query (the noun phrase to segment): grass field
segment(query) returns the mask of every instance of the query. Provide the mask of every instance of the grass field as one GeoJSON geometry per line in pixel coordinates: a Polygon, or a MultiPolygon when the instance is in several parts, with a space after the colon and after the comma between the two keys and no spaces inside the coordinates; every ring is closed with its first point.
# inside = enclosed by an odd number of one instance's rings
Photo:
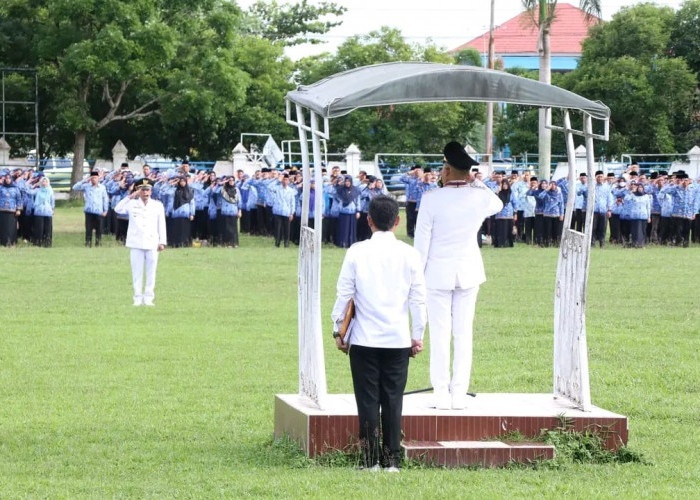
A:
{"type": "MultiPolygon", "coordinates": [[[[239,249],[197,248],[164,251],[159,264],[155,308],[132,307],[128,250],[109,241],[101,248],[83,248],[81,208],[64,206],[56,213],[54,248],[42,249],[25,246],[0,251],[0,498],[33,497],[184,497],[443,498],[700,498],[700,248],[595,249],[592,257],[587,317],[592,403],[630,417],[630,448],[644,455],[645,463],[603,465],[560,463],[557,467],[461,470],[410,469],[398,474],[363,474],[348,467],[327,467],[308,461],[289,446],[272,443],[274,394],[297,392],[297,250],[275,248],[270,240],[242,236],[239,249]]],[[[557,250],[520,247],[512,249],[483,249],[488,281],[481,289],[477,310],[472,390],[476,392],[551,392],[553,289],[557,250]]],[[[327,381],[331,393],[352,391],[347,358],[336,351],[328,334],[326,346],[327,381]]],[[[328,247],[323,254],[323,309],[328,317],[343,250],[328,247]]],[[[429,386],[427,351],[411,363],[408,390],[429,386]]]]}

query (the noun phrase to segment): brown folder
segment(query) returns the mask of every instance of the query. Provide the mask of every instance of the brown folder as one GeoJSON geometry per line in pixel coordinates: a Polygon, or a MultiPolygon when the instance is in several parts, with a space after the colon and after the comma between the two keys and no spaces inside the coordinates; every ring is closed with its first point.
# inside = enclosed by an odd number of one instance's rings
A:
{"type": "Polygon", "coordinates": [[[354,300],[351,298],[348,303],[345,312],[343,320],[338,332],[343,343],[345,343],[345,338],[352,320],[355,315],[355,311],[354,300]]]}

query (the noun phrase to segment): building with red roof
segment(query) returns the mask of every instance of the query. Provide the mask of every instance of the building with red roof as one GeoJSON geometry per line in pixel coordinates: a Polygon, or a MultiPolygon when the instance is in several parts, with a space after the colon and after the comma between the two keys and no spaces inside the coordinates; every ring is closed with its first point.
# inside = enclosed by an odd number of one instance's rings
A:
{"type": "MultiPolygon", "coordinates": [[[[557,2],[555,9],[555,17],[550,30],[551,66],[552,71],[570,71],[576,68],[582,52],[582,42],[588,35],[588,28],[601,20],[593,15],[587,19],[585,12],[571,4],[557,2]]],[[[538,30],[528,12],[523,12],[517,16],[494,28],[494,56],[503,62],[504,70],[517,67],[536,71],[539,67],[539,59],[537,47],[538,30]]],[[[478,49],[486,66],[488,54],[489,32],[485,33],[450,51],[454,54],[469,48],[478,49]]]]}

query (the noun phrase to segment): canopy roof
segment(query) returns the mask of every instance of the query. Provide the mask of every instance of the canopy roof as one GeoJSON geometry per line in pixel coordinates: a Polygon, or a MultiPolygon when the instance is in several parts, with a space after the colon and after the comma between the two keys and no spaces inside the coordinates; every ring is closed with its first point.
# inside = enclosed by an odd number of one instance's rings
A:
{"type": "Polygon", "coordinates": [[[608,119],[611,111],[603,103],[591,101],[564,89],[503,72],[478,67],[418,62],[399,62],[366,66],[336,74],[307,86],[299,86],[297,90],[288,92],[285,99],[309,109],[324,118],[333,118],[345,115],[358,108],[407,103],[460,101],[499,102],[580,110],[597,119],[608,119]]]}

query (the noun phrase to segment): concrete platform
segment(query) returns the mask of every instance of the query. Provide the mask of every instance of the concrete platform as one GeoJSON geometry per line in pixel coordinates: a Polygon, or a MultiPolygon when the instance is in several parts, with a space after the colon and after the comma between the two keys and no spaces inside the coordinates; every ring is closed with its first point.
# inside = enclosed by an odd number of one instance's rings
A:
{"type": "MultiPolygon", "coordinates": [[[[432,407],[433,397],[431,393],[405,395],[402,426],[404,434],[404,443],[408,445],[412,442],[442,442],[498,440],[508,433],[517,431],[526,436],[538,436],[542,429],[553,429],[559,426],[561,417],[565,417],[574,429],[579,431],[590,430],[602,433],[607,449],[614,450],[628,442],[628,418],[594,406],[590,412],[580,411],[566,400],[556,399],[549,394],[485,393],[469,399],[468,407],[463,410],[438,410],[432,407]]],[[[356,404],[352,394],[328,395],[325,410],[320,410],[305,398],[298,395],[281,394],[275,396],[275,438],[286,434],[297,440],[307,455],[311,457],[324,452],[347,449],[357,443],[358,429],[356,404]]]]}

